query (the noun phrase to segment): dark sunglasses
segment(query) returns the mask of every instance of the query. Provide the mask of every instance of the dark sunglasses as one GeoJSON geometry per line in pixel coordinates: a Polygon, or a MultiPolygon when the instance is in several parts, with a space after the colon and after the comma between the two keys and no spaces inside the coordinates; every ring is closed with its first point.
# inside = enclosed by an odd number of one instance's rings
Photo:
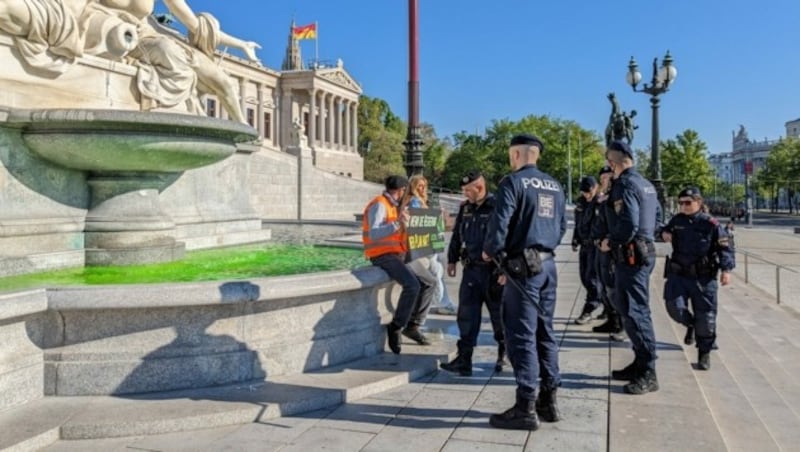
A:
{"type": "Polygon", "coordinates": [[[691,200],[680,200],[679,199],[678,204],[682,206],[687,206],[691,205],[693,201],[691,200]]]}

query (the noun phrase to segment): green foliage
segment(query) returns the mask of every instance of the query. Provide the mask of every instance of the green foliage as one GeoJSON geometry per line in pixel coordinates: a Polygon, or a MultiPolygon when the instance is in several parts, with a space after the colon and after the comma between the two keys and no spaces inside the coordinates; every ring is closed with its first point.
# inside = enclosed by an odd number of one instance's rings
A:
{"type": "Polygon", "coordinates": [[[793,199],[800,184],[800,141],[796,138],[789,138],[781,141],[772,148],[766,160],[764,167],[758,171],[752,182],[759,194],[766,198],[775,198],[779,189],[786,189],[789,199],[793,199]]]}
{"type": "Polygon", "coordinates": [[[350,249],[287,245],[250,245],[252,246],[190,252],[183,260],[167,263],[119,267],[88,267],[0,278],[0,291],[36,287],[46,287],[71,285],[131,284],[225,280],[231,280],[357,268],[367,264],[360,250],[350,249]]]}
{"type": "Polygon", "coordinates": [[[550,118],[545,115],[529,115],[516,122],[508,119],[494,120],[482,135],[461,132],[454,135],[453,151],[446,161],[443,182],[445,187],[455,190],[460,188],[460,177],[469,170],[480,169],[484,174],[491,189],[495,188],[500,179],[511,171],[508,159],[508,149],[511,138],[518,133],[533,133],[545,143],[545,149],[539,162],[539,167],[559,180],[566,187],[569,164],[568,155],[572,166],[573,196],[577,193],[577,188],[581,175],[579,169],[582,165],[584,174],[596,174],[604,163],[604,150],[600,138],[595,132],[584,130],[576,122],[550,118]]]}
{"type": "Polygon", "coordinates": [[[664,181],[666,195],[675,196],[684,188],[691,185],[696,186],[704,193],[708,193],[712,189],[714,182],[714,172],[707,159],[707,145],[699,137],[696,131],[687,129],[676,137],[661,143],[662,177],[664,181]]]}
{"type": "Polygon", "coordinates": [[[403,166],[404,152],[403,142],[405,134],[405,124],[399,117],[394,114],[386,101],[362,95],[359,102],[358,111],[359,131],[358,144],[364,158],[364,179],[380,183],[390,174],[406,174],[403,166]]]}

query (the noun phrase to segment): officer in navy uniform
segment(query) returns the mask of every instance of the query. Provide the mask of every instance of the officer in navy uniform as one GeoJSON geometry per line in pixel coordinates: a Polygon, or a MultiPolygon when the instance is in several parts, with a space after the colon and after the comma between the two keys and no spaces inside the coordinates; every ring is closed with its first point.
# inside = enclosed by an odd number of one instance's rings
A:
{"type": "Polygon", "coordinates": [[[634,361],[624,369],[612,371],[612,379],[631,381],[622,388],[628,393],[641,395],[659,389],[655,367],[656,355],[656,342],[649,303],[649,279],[655,265],[654,233],[659,222],[660,210],[655,187],[635,170],[633,159],[633,153],[628,144],[622,141],[612,141],[607,148],[606,156],[616,178],[608,200],[611,209],[607,209],[608,237],[601,242],[601,251],[610,251],[615,262],[615,307],[620,314],[624,328],[631,341],[635,357],[634,361]]]}
{"type": "Polygon", "coordinates": [[[666,277],[664,293],[667,310],[671,318],[687,327],[686,344],[691,345],[695,338],[691,336],[694,332],[698,351],[697,369],[706,370],[710,369],[710,353],[714,345],[716,333],[717,296],[718,286],[716,280],[717,273],[721,271],[719,280],[721,285],[727,285],[730,281],[730,273],[735,265],[735,256],[726,229],[714,218],[702,211],[703,199],[699,189],[695,187],[687,187],[678,194],[680,212],[672,218],[662,230],[661,235],[665,242],[671,242],[673,250],[672,255],[668,258],[665,271],[666,277]],[[692,310],[688,310],[687,299],[691,301],[692,310]]]}
{"type": "Polygon", "coordinates": [[[575,224],[571,243],[573,251],[579,251],[579,270],[581,282],[586,292],[585,301],[581,313],[574,323],[581,325],[585,324],[592,320],[595,312],[599,311],[602,306],[596,263],[597,249],[591,238],[591,229],[596,217],[595,213],[597,202],[597,180],[591,176],[586,176],[580,180],[579,189],[581,194],[575,206],[575,224]]]}
{"type": "Polygon", "coordinates": [[[489,220],[494,211],[495,199],[493,195],[487,192],[485,179],[479,171],[470,171],[461,179],[461,187],[467,199],[461,206],[456,219],[448,249],[448,261],[447,272],[450,277],[456,277],[456,263],[460,260],[463,265],[463,274],[460,285],[457,318],[460,335],[457,358],[448,363],[441,363],[440,368],[466,376],[472,375],[472,355],[480,331],[482,307],[485,302],[489,313],[495,340],[498,344],[497,360],[495,366],[496,371],[502,371],[505,353],[504,333],[501,317],[501,287],[497,282],[496,266],[491,262],[484,261],[481,257],[489,220]]]}
{"type": "Polygon", "coordinates": [[[606,165],[599,171],[600,185],[600,192],[597,197],[595,217],[591,229],[591,238],[594,244],[598,247],[596,253],[596,266],[600,291],[600,298],[603,304],[606,322],[592,328],[592,332],[603,333],[609,333],[612,340],[624,342],[625,338],[621,319],[612,301],[614,296],[614,266],[610,252],[604,252],[599,249],[602,240],[608,237],[607,217],[608,217],[607,209],[613,208],[607,202],[613,183],[613,171],[610,166],[606,165]]]}
{"type": "Polygon", "coordinates": [[[560,383],[557,342],[552,325],[556,299],[557,274],[553,253],[566,232],[565,195],[560,184],[552,177],[538,169],[536,165],[544,148],[542,141],[534,135],[523,134],[512,137],[509,149],[509,159],[513,172],[501,181],[495,195],[496,201],[495,212],[490,221],[483,256],[485,260],[497,260],[503,267],[504,274],[500,280],[504,284],[502,308],[507,350],[517,384],[515,405],[504,412],[490,416],[490,424],[496,428],[534,430],[539,427],[539,416],[543,421],[554,422],[560,420],[560,416],[556,402],[556,391],[560,383]]]}

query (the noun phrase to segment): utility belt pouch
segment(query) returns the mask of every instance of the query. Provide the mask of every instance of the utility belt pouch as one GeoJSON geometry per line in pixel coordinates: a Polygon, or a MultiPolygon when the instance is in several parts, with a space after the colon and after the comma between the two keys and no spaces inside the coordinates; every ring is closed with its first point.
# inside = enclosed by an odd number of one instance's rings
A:
{"type": "Polygon", "coordinates": [[[543,270],[543,265],[540,253],[536,250],[532,248],[526,248],[523,253],[529,276],[534,276],[540,274],[543,270]]]}
{"type": "Polygon", "coordinates": [[[506,269],[509,274],[512,278],[526,278],[528,275],[528,270],[524,255],[520,255],[512,258],[510,256],[505,263],[506,269]]]}

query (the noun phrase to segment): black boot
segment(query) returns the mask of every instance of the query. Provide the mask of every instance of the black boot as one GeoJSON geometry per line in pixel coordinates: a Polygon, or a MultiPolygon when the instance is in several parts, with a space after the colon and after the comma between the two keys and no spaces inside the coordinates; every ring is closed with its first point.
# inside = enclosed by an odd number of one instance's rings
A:
{"type": "Polygon", "coordinates": [[[608,333],[613,334],[622,332],[622,325],[620,316],[617,314],[609,314],[608,318],[606,322],[598,326],[592,328],[592,332],[603,333],[608,333]]]}
{"type": "Polygon", "coordinates": [[[630,364],[624,368],[620,370],[612,370],[611,377],[615,380],[624,380],[631,381],[635,379],[641,372],[640,368],[635,361],[630,364]]]}
{"type": "Polygon", "coordinates": [[[698,355],[698,363],[697,365],[699,370],[709,370],[711,366],[710,363],[710,353],[708,352],[704,352],[700,351],[698,355]]]}
{"type": "Polygon", "coordinates": [[[447,371],[457,373],[462,376],[472,376],[472,359],[471,361],[472,352],[462,352],[460,351],[455,359],[447,363],[441,363],[440,368],[447,371]]]}
{"type": "Polygon", "coordinates": [[[687,329],[686,333],[684,337],[684,344],[687,345],[693,345],[695,342],[694,331],[694,327],[692,326],[688,326],[687,329]]]}
{"type": "Polygon", "coordinates": [[[507,429],[524,430],[533,431],[538,429],[540,424],[535,409],[535,404],[534,400],[523,399],[517,396],[517,400],[514,406],[502,413],[491,415],[489,421],[491,426],[496,428],[507,429]]]}
{"type": "Polygon", "coordinates": [[[623,389],[626,393],[638,395],[658,391],[659,387],[656,374],[654,370],[647,369],[642,372],[630,383],[624,386],[623,389]]]}
{"type": "Polygon", "coordinates": [[[388,345],[392,352],[396,354],[400,354],[401,350],[401,327],[398,326],[391,322],[387,326],[387,339],[388,345]]]}
{"type": "Polygon", "coordinates": [[[503,341],[498,344],[497,361],[496,359],[495,370],[497,372],[503,372],[503,367],[506,363],[505,358],[505,345],[503,341]]]}
{"type": "Polygon", "coordinates": [[[545,422],[556,422],[561,419],[559,410],[557,405],[556,396],[557,389],[549,390],[542,390],[537,399],[535,405],[536,411],[541,420],[545,422]]]}

